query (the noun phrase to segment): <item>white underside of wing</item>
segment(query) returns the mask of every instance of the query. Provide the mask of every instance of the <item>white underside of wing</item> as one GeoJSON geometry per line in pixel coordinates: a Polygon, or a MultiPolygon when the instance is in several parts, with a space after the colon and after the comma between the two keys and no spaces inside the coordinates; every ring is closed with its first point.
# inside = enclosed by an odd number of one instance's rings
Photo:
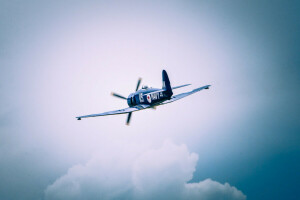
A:
{"type": "Polygon", "coordinates": [[[105,112],[104,113],[94,114],[82,116],[76,117],[76,118],[80,120],[82,118],[94,117],[110,115],[124,114],[137,111],[149,108],[151,107],[148,105],[136,105],[138,106],[130,107],[118,110],[105,112]]]}

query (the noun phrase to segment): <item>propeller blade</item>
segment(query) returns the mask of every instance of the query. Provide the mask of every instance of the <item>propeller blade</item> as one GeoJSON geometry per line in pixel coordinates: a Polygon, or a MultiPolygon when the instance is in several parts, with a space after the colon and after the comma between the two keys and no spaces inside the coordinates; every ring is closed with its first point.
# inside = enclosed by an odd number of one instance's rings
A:
{"type": "Polygon", "coordinates": [[[129,125],[132,113],[131,111],[130,113],[128,113],[126,124],[127,125],[129,125]]]}
{"type": "Polygon", "coordinates": [[[127,100],[126,99],[128,98],[125,98],[125,97],[118,94],[112,92],[111,95],[119,98],[127,100]]]}
{"type": "Polygon", "coordinates": [[[140,78],[139,78],[137,83],[136,90],[137,91],[138,90],[142,79],[140,78]]]}

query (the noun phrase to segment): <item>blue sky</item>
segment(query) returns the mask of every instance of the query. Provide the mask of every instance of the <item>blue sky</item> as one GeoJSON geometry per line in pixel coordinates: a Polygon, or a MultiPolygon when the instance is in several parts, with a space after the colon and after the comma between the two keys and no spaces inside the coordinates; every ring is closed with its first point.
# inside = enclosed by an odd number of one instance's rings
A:
{"type": "Polygon", "coordinates": [[[211,199],[225,198],[230,199],[298,199],[300,125],[299,84],[299,6],[297,1],[145,1],[141,2],[63,1],[42,2],[36,1],[0,1],[0,90],[1,94],[0,119],[0,199],[48,199],[117,198],[130,199],[139,198],[160,199],[177,197],[211,199]],[[173,86],[190,83],[188,88],[178,89],[177,93],[208,84],[212,85],[211,90],[206,90],[175,103],[159,107],[156,111],[150,110],[134,113],[130,127],[124,126],[126,117],[122,115],[76,121],[75,116],[108,111],[127,107],[126,102],[110,96],[111,90],[126,96],[133,91],[138,77],[143,77],[143,84],[161,88],[161,69],[166,69],[173,86]],[[67,193],[66,187],[72,189],[67,193]]]}

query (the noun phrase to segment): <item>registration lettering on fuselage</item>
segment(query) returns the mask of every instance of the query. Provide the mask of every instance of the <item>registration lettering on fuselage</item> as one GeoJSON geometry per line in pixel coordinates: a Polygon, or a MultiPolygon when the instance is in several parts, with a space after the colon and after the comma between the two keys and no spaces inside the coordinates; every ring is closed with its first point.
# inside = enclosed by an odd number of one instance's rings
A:
{"type": "Polygon", "coordinates": [[[164,98],[164,96],[163,92],[158,92],[156,93],[151,93],[147,94],[139,93],[139,101],[140,103],[144,103],[145,101],[151,104],[153,102],[151,101],[159,100],[164,98]]]}
{"type": "Polygon", "coordinates": [[[159,98],[159,93],[152,93],[151,95],[151,99],[154,100],[160,99],[159,98]]]}

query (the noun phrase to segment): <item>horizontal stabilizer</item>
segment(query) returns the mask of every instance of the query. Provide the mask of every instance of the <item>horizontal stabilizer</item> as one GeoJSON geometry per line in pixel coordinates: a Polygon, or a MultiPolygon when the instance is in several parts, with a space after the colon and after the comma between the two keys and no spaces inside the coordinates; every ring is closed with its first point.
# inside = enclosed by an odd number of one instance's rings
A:
{"type": "Polygon", "coordinates": [[[172,89],[177,89],[183,87],[185,87],[190,85],[192,84],[184,84],[186,85],[175,86],[177,87],[172,87],[172,89]]]}
{"type": "Polygon", "coordinates": [[[201,87],[200,87],[193,90],[189,92],[182,93],[171,97],[171,99],[163,102],[161,103],[157,103],[159,104],[153,106],[157,106],[162,105],[173,102],[188,96],[200,91],[204,89],[210,89],[208,88],[212,85],[206,85],[201,87]]]}

